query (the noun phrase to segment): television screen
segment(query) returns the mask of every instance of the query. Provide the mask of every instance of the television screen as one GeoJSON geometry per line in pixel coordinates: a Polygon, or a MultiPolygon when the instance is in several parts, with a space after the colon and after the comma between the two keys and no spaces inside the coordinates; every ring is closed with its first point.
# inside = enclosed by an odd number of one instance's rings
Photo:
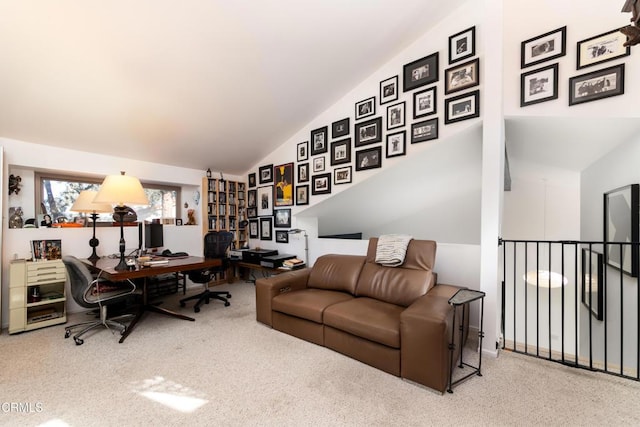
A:
{"type": "Polygon", "coordinates": [[[159,223],[146,223],[145,226],[145,235],[144,233],[145,248],[158,248],[163,247],[163,225],[159,223]]]}

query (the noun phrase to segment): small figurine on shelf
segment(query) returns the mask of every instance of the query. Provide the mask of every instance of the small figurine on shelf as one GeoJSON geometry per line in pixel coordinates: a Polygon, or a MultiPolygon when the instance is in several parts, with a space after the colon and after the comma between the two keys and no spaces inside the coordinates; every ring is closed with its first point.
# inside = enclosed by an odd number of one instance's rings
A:
{"type": "Polygon", "coordinates": [[[195,214],[195,210],[193,209],[188,209],[187,212],[188,220],[185,225],[196,225],[195,214]]]}

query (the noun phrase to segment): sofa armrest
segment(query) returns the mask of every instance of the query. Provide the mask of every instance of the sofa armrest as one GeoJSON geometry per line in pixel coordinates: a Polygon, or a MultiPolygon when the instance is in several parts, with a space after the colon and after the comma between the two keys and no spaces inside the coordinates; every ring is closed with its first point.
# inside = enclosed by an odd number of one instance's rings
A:
{"type": "Polygon", "coordinates": [[[283,293],[306,288],[311,268],[301,269],[275,275],[265,278],[260,278],[255,281],[256,295],[256,317],[258,321],[272,327],[272,308],[271,304],[274,297],[283,293]]]}
{"type": "Polygon", "coordinates": [[[441,392],[445,392],[449,378],[450,355],[449,346],[451,338],[453,318],[453,308],[448,302],[449,298],[455,294],[459,288],[454,286],[446,285],[437,285],[425,295],[417,300],[401,313],[400,327],[401,339],[401,376],[441,392]]]}

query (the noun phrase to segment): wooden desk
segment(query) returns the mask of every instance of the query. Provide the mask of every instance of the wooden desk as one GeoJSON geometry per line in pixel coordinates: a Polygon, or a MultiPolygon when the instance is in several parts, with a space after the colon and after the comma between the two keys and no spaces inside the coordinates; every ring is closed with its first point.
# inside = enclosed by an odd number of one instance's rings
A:
{"type": "Polygon", "coordinates": [[[208,259],[201,257],[190,256],[182,258],[168,258],[168,264],[158,265],[150,267],[143,267],[139,266],[132,270],[124,270],[118,271],[114,269],[120,259],[101,258],[94,263],[88,260],[84,260],[92,272],[98,274],[102,277],[111,281],[124,281],[134,279],[143,279],[142,296],[142,303],[136,315],[120,338],[119,342],[122,343],[132,331],[145,312],[149,311],[190,321],[195,321],[195,319],[148,303],[147,283],[149,278],[157,275],[203,269],[210,267],[216,267],[221,265],[221,259],[208,259]]]}

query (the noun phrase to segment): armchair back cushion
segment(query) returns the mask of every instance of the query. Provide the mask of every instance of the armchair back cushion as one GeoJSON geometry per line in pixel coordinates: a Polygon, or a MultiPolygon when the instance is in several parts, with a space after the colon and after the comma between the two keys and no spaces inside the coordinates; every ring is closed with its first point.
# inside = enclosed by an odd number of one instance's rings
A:
{"type": "Polygon", "coordinates": [[[307,285],[309,288],[313,288],[331,290],[347,292],[355,296],[357,282],[365,261],[365,256],[349,255],[342,255],[328,254],[318,258],[311,270],[307,285]]]}

